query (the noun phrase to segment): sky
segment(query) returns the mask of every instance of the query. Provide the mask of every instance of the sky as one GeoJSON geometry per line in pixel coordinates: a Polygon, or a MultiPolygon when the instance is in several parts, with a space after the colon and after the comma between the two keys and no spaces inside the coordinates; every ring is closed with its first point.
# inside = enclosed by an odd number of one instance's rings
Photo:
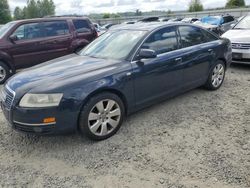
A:
{"type": "MultiPolygon", "coordinates": [[[[162,10],[170,10],[174,11],[179,10],[187,10],[190,0],[53,0],[56,6],[56,15],[76,14],[83,15],[94,13],[114,13],[119,12],[136,11],[136,9],[140,9],[141,11],[162,10]]],[[[204,8],[212,8],[221,7],[225,6],[226,0],[201,0],[202,4],[203,4],[204,8]]],[[[16,6],[22,7],[26,5],[27,0],[9,0],[9,4],[11,8],[12,13],[16,6]]],[[[248,6],[250,4],[250,0],[244,0],[248,6]]]]}

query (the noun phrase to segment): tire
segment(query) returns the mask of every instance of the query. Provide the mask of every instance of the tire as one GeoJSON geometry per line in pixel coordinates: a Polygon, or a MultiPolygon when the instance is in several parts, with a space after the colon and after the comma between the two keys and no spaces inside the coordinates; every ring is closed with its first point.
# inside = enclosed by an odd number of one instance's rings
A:
{"type": "Polygon", "coordinates": [[[219,60],[217,60],[216,64],[213,66],[211,70],[207,81],[205,85],[205,88],[209,90],[216,90],[220,88],[224,81],[225,75],[225,71],[226,71],[225,67],[225,63],[223,61],[219,60]]]}
{"type": "Polygon", "coordinates": [[[4,84],[7,79],[11,76],[10,69],[4,62],[0,61],[0,84],[4,84]]]}
{"type": "Polygon", "coordinates": [[[124,105],[121,99],[116,95],[112,93],[107,92],[99,94],[92,97],[85,105],[83,109],[80,114],[79,123],[79,129],[81,134],[87,136],[89,139],[98,141],[106,139],[114,135],[119,129],[123,121],[125,114],[125,110],[124,105]]]}

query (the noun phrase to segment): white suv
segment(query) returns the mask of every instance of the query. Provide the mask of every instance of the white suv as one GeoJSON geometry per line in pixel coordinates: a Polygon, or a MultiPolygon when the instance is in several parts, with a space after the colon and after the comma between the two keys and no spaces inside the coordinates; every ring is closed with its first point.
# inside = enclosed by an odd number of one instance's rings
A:
{"type": "Polygon", "coordinates": [[[238,22],[233,28],[222,35],[222,37],[229,38],[232,44],[233,60],[233,62],[238,63],[250,64],[250,16],[246,16],[238,22]]]}

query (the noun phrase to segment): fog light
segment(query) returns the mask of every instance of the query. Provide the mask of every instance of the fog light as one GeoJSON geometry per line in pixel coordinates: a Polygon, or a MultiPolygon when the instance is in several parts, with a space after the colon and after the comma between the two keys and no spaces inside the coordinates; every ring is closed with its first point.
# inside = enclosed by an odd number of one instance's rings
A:
{"type": "Polygon", "coordinates": [[[51,117],[49,118],[45,118],[43,119],[43,123],[55,123],[56,122],[56,118],[55,117],[51,117]]]}

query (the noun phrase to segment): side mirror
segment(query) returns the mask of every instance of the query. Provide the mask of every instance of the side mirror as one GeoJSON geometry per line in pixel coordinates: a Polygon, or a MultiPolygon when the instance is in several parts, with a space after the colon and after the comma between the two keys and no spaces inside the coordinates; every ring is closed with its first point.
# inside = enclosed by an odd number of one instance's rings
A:
{"type": "Polygon", "coordinates": [[[139,53],[139,57],[142,59],[145,59],[156,58],[157,56],[156,52],[154,50],[146,49],[141,49],[139,53]]]}
{"type": "Polygon", "coordinates": [[[18,37],[15,35],[13,35],[9,37],[10,41],[14,43],[14,42],[18,40],[18,37]]]}

